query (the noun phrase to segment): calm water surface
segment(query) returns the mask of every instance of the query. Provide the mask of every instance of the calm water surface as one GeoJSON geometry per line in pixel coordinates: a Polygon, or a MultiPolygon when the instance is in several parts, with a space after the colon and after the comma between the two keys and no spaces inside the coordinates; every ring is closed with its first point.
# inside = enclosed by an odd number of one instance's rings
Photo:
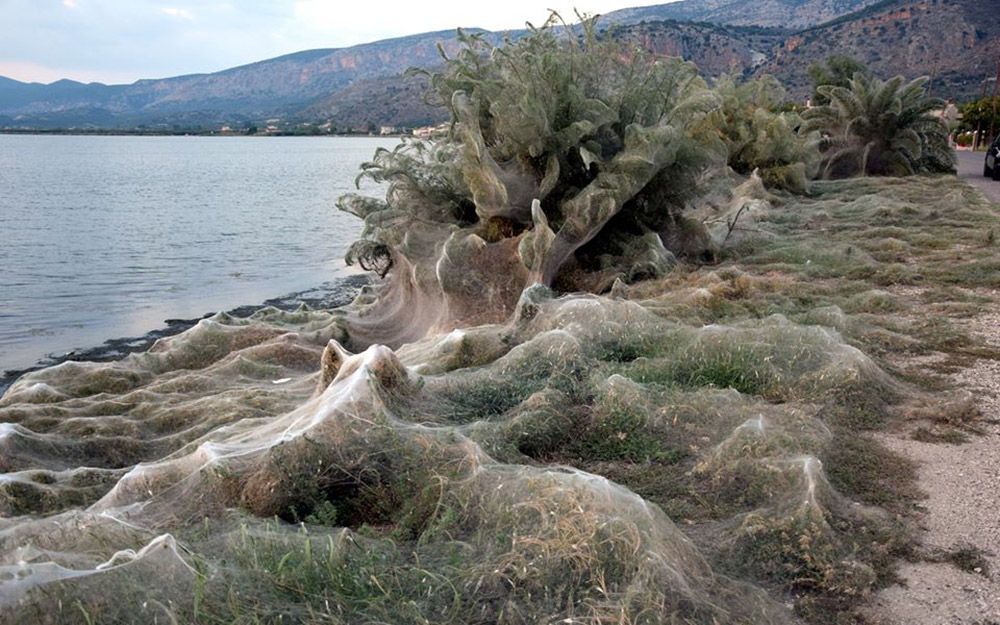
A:
{"type": "Polygon", "coordinates": [[[188,318],[301,290],[347,274],[342,254],[360,230],[361,221],[334,209],[336,197],[352,190],[359,163],[369,160],[378,146],[393,147],[395,140],[348,138],[0,136],[0,370],[25,368],[47,355],[95,345],[111,337],[142,335],[169,318],[188,318]]]}

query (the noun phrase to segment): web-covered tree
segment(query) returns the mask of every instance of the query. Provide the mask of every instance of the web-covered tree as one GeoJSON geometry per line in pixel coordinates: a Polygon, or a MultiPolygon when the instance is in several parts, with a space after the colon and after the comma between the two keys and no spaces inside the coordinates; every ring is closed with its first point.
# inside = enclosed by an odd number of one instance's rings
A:
{"type": "Polygon", "coordinates": [[[827,85],[819,87],[819,91],[829,98],[830,104],[813,108],[803,113],[804,129],[823,133],[823,177],[838,178],[860,175],[908,175],[920,172],[954,172],[954,156],[948,144],[948,129],[932,111],[943,107],[943,100],[926,96],[926,77],[907,82],[900,76],[885,81],[857,73],[847,87],[827,85]]]}
{"type": "Polygon", "coordinates": [[[705,230],[685,221],[682,210],[699,192],[707,172],[723,170],[726,154],[712,115],[720,103],[689,62],[654,57],[640,49],[598,36],[593,20],[585,19],[578,31],[560,26],[553,19],[527,36],[495,49],[475,35],[461,35],[465,48],[431,79],[432,90],[451,108],[452,128],[447,138],[433,143],[409,141],[392,150],[379,150],[360,175],[389,185],[385,201],[351,195],[341,199],[340,207],[366,220],[362,238],[350,250],[346,259],[389,274],[373,304],[352,324],[352,341],[392,343],[473,322],[507,319],[523,289],[534,282],[561,290],[605,291],[618,279],[627,281],[660,274],[670,267],[675,255],[712,254],[705,230]],[[408,323],[393,321],[404,309],[408,323]],[[408,327],[403,334],[389,328],[408,327]]]}
{"type": "Polygon", "coordinates": [[[802,119],[794,111],[778,111],[785,100],[785,91],[779,81],[770,75],[740,83],[728,76],[721,76],[713,87],[720,100],[717,125],[728,150],[728,163],[738,174],[749,175],[756,169],[765,185],[801,193],[807,192],[808,181],[816,176],[819,163],[818,134],[801,131],[802,119]]]}
{"type": "Polygon", "coordinates": [[[829,85],[843,87],[848,87],[852,78],[857,74],[871,75],[869,68],[859,61],[849,56],[836,54],[830,56],[822,63],[812,63],[807,70],[811,81],[813,89],[811,99],[812,105],[825,105],[830,103],[829,97],[820,91],[818,87],[829,85]]]}

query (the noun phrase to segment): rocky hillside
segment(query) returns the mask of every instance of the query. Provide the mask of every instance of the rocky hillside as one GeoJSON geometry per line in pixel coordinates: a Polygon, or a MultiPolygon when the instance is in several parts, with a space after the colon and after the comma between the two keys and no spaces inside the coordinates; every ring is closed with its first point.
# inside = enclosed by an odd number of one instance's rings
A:
{"type": "MultiPolygon", "coordinates": [[[[0,79],[0,126],[64,127],[69,126],[130,127],[138,125],[176,124],[205,126],[242,120],[256,120],[271,117],[298,117],[300,112],[345,90],[348,96],[369,84],[377,91],[385,77],[399,75],[411,66],[432,66],[440,60],[439,45],[448,53],[455,53],[460,45],[454,31],[442,31],[360,45],[348,48],[309,50],[215,73],[138,81],[130,85],[87,84],[66,80],[47,85],[0,79]]],[[[502,35],[483,32],[484,37],[498,43],[502,35]]]]}
{"type": "Polygon", "coordinates": [[[796,33],[786,38],[774,51],[769,62],[759,70],[778,76],[794,96],[804,97],[811,91],[807,70],[811,63],[821,61],[832,54],[847,54],[870,66],[877,75],[886,76],[901,74],[908,77],[927,75],[933,78],[933,93],[946,97],[969,98],[980,95],[984,79],[995,75],[1000,46],[1000,3],[995,0],[886,0],[857,13],[796,33]]]}
{"type": "MultiPolygon", "coordinates": [[[[774,73],[786,84],[792,97],[803,100],[809,93],[808,66],[834,53],[847,54],[867,63],[880,75],[933,75],[935,93],[964,98],[978,94],[984,78],[992,74],[1000,39],[1000,7],[997,0],[887,0],[872,5],[870,0],[760,0],[751,6],[728,0],[683,0],[677,3],[615,11],[601,19],[612,36],[630,39],[660,55],[682,57],[697,64],[705,75],[774,73]],[[816,26],[824,17],[841,17],[816,26]],[[842,13],[864,7],[846,16],[842,13]]],[[[440,62],[438,46],[453,54],[460,46],[453,31],[439,31],[340,49],[309,50],[215,73],[139,81],[130,85],[86,84],[65,80],[48,85],[28,84],[0,78],[0,127],[33,128],[170,126],[208,128],[229,124],[256,124],[273,117],[289,122],[330,122],[339,129],[364,128],[374,125],[418,126],[443,120],[446,112],[423,103],[421,81],[400,76],[410,66],[432,68],[440,62]]],[[[500,42],[502,34],[478,31],[491,42],[500,42]]]]}
{"type": "Polygon", "coordinates": [[[743,74],[752,71],[769,59],[771,51],[783,41],[788,32],[778,29],[754,27],[728,27],[711,24],[670,20],[666,21],[646,22],[610,29],[614,36],[631,41],[660,56],[679,56],[696,64],[703,75],[711,77],[724,73],[743,74]]]}
{"type": "Polygon", "coordinates": [[[370,124],[409,128],[439,124],[447,119],[446,109],[426,103],[427,85],[424,79],[417,77],[406,77],[396,75],[361,80],[316,101],[297,113],[298,118],[316,120],[328,120],[339,129],[366,128],[370,124]]]}
{"type": "Polygon", "coordinates": [[[674,3],[625,9],[608,13],[605,17],[610,23],[631,24],[647,21],[674,20],[708,22],[718,24],[775,27],[795,29],[816,25],[861,9],[879,0],[755,0],[751,3],[741,0],[682,0],[674,3]]]}
{"type": "MultiPolygon", "coordinates": [[[[705,76],[714,76],[724,73],[748,74],[767,61],[771,50],[784,41],[787,31],[756,27],[729,27],[703,23],[671,21],[646,22],[608,30],[611,36],[627,39],[662,56],[680,56],[695,63],[705,76]]],[[[425,82],[419,78],[405,78],[395,75],[363,79],[314,102],[297,114],[302,118],[331,120],[338,128],[365,128],[369,122],[400,127],[412,127],[439,123],[447,118],[446,110],[425,103],[425,82]]]]}
{"type": "MultiPolygon", "coordinates": [[[[293,121],[329,121],[339,129],[366,128],[369,124],[411,127],[443,121],[447,112],[423,102],[423,81],[400,76],[410,66],[433,68],[440,62],[439,43],[449,55],[457,51],[459,44],[454,31],[447,31],[373,43],[344,49],[306,51],[212,74],[139,81],[133,84],[112,86],[62,81],[50,85],[26,84],[4,79],[0,84],[0,126],[41,128],[167,126],[215,127],[225,124],[252,124],[274,116],[293,121]]],[[[756,27],[734,27],[669,20],[614,27],[613,36],[627,38],[663,56],[681,56],[696,63],[706,75],[749,72],[769,59],[770,51],[781,42],[788,31],[756,27]]],[[[503,35],[481,31],[482,36],[499,43],[503,35]]]]}

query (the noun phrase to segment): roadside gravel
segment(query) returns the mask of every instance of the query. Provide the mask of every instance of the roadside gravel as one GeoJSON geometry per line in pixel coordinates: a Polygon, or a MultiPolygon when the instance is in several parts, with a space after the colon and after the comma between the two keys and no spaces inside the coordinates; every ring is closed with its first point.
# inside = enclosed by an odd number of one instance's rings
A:
{"type": "MultiPolygon", "coordinates": [[[[899,571],[901,582],[882,591],[875,596],[866,615],[874,625],[1000,625],[1000,361],[978,360],[973,366],[954,375],[954,381],[976,397],[982,416],[977,425],[980,432],[963,445],[919,442],[910,438],[912,428],[882,435],[879,440],[891,449],[918,464],[918,485],[927,495],[919,521],[921,550],[925,554],[943,553],[971,547],[982,555],[988,566],[978,571],[964,571],[948,561],[903,563],[899,571]]],[[[978,343],[1000,346],[1000,311],[990,307],[974,318],[962,322],[978,343]]],[[[995,301],[1000,301],[1000,293],[990,292],[995,301]]]]}

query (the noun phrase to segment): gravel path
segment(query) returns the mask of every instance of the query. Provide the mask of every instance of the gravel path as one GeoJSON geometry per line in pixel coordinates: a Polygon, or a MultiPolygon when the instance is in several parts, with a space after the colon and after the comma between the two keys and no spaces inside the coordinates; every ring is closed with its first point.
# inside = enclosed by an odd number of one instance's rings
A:
{"type": "MultiPolygon", "coordinates": [[[[984,556],[988,570],[965,572],[949,562],[905,562],[898,571],[902,582],[883,590],[875,596],[866,615],[873,625],[1000,625],[1000,361],[978,360],[975,365],[953,376],[957,385],[973,393],[982,412],[982,419],[978,424],[982,434],[961,445],[919,442],[910,438],[912,428],[882,435],[879,439],[891,449],[918,463],[918,486],[927,494],[919,524],[923,553],[932,554],[968,547],[976,549],[984,556]]],[[[982,177],[982,155],[959,152],[960,177],[982,190],[994,201],[1000,203],[1000,183],[982,177]]],[[[1000,345],[1000,310],[994,305],[985,308],[978,316],[963,322],[972,336],[983,344],[1000,345]]],[[[995,301],[1000,301],[1000,292],[987,292],[995,301]]]]}
{"type": "MultiPolygon", "coordinates": [[[[891,586],[877,595],[873,602],[873,622],[897,625],[1000,625],[1000,427],[995,422],[985,425],[985,434],[961,446],[920,442],[900,436],[886,436],[881,439],[889,448],[919,463],[918,484],[928,497],[923,503],[925,511],[920,521],[922,548],[931,553],[972,546],[984,554],[989,569],[979,573],[963,571],[949,562],[924,562],[904,563],[898,573],[904,584],[891,586]]],[[[968,378],[966,387],[981,397],[980,405],[987,419],[1000,418],[1000,363],[989,362],[965,371],[961,377],[968,378]]]]}

